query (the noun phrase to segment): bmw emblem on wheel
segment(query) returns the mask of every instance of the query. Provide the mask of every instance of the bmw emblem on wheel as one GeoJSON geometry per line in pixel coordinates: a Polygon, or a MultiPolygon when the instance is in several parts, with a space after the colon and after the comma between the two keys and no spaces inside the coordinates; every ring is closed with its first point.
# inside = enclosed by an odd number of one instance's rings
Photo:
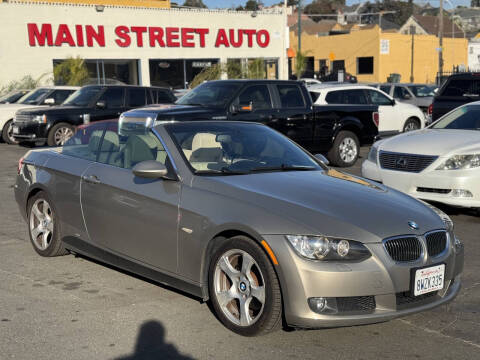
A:
{"type": "Polygon", "coordinates": [[[418,230],[419,229],[419,225],[415,222],[413,221],[409,221],[408,224],[410,228],[414,230],[418,230]]]}

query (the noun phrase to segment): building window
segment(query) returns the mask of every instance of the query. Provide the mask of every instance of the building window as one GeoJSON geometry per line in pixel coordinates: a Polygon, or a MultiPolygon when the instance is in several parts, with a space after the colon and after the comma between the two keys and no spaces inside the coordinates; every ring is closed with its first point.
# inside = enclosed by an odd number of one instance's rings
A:
{"type": "Polygon", "coordinates": [[[149,61],[150,75],[150,81],[152,86],[170,87],[174,89],[181,89],[188,88],[188,86],[197,75],[203,70],[217,64],[220,59],[177,59],[173,60],[169,59],[153,59],[149,61]]]}
{"type": "Polygon", "coordinates": [[[358,75],[363,74],[373,74],[374,72],[374,58],[372,57],[358,57],[357,60],[357,73],[358,75]]]}
{"type": "Polygon", "coordinates": [[[254,78],[265,79],[278,79],[278,58],[266,58],[268,59],[260,58],[229,58],[227,61],[227,77],[230,79],[254,78]]]}

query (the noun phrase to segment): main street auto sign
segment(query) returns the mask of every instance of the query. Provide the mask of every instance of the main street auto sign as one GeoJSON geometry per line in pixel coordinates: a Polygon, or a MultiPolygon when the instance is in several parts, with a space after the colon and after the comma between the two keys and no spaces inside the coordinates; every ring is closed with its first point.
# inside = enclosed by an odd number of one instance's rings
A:
{"type": "Polygon", "coordinates": [[[72,47],[105,47],[106,36],[113,36],[118,47],[128,47],[133,45],[139,47],[186,48],[205,47],[207,37],[215,36],[215,47],[231,47],[235,48],[244,47],[252,48],[255,44],[262,48],[268,47],[270,40],[269,31],[262,29],[258,30],[252,29],[218,29],[213,35],[209,28],[204,28],[132,26],[119,25],[115,27],[112,34],[106,34],[104,25],[81,25],[69,26],[65,24],[54,25],[47,23],[41,24],[31,23],[27,24],[29,45],[33,47],[37,46],[60,47],[66,45],[72,47]]]}

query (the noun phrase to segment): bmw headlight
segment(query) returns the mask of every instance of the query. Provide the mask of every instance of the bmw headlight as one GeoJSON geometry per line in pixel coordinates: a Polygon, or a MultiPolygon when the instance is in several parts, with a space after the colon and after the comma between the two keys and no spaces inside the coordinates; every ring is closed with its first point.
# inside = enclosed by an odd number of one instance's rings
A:
{"type": "Polygon", "coordinates": [[[45,114],[41,115],[39,115],[33,116],[32,120],[35,122],[40,123],[45,123],[47,122],[47,118],[45,114]]]}
{"type": "Polygon", "coordinates": [[[474,154],[472,155],[456,155],[451,157],[438,167],[437,166],[437,170],[451,170],[468,169],[473,168],[480,167],[480,154],[474,154]]]}
{"type": "Polygon", "coordinates": [[[313,260],[332,261],[358,261],[363,260],[371,256],[370,252],[362,243],[355,241],[322,236],[302,235],[286,235],[287,239],[298,254],[303,257],[313,260]]]}
{"type": "Polygon", "coordinates": [[[379,146],[372,145],[372,146],[369,152],[368,156],[368,160],[374,163],[377,163],[378,147],[379,146]]]}

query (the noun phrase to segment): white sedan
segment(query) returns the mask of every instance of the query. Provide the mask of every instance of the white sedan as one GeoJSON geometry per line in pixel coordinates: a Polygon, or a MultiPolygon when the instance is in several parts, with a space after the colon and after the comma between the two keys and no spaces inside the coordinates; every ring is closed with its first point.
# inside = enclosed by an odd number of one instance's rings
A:
{"type": "Polygon", "coordinates": [[[480,208],[480,102],[474,102],[460,107],[447,114],[425,129],[407,133],[376,142],[372,147],[367,159],[362,165],[362,176],[374,180],[418,198],[468,208],[480,208]]]}

